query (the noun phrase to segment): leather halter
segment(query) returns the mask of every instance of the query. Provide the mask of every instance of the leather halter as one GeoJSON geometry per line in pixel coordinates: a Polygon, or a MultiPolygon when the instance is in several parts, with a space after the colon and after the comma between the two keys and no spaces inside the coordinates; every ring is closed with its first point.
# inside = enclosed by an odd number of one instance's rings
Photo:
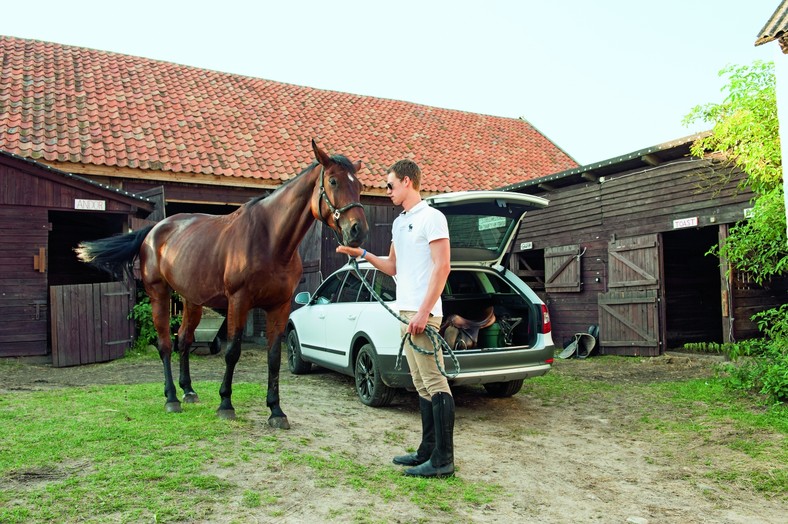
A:
{"type": "Polygon", "coordinates": [[[359,202],[353,202],[341,208],[337,208],[330,200],[324,187],[324,173],[325,169],[321,163],[320,184],[320,188],[318,198],[318,216],[320,221],[328,225],[328,221],[324,220],[320,211],[320,199],[325,200],[328,207],[331,212],[337,226],[341,229],[338,221],[342,213],[354,207],[361,207],[363,210],[363,205],[359,202]]]}

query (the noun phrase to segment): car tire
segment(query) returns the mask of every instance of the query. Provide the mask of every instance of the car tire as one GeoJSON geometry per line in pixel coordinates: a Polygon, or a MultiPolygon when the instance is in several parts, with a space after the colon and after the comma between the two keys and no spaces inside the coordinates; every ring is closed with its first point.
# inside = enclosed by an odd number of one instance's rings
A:
{"type": "Polygon", "coordinates": [[[221,352],[222,347],[222,342],[218,335],[216,336],[209,346],[209,352],[212,356],[217,354],[221,352]]]}
{"type": "Polygon", "coordinates": [[[360,350],[355,361],[354,370],[355,388],[358,396],[362,403],[371,407],[383,407],[390,404],[396,392],[396,390],[383,383],[377,356],[373,347],[371,344],[365,344],[360,350]]]}
{"type": "Polygon", "coordinates": [[[511,397],[520,391],[525,381],[522,379],[505,382],[488,383],[483,385],[489,395],[493,397],[500,398],[511,397]]]}
{"type": "Polygon", "coordinates": [[[288,332],[286,339],[286,345],[288,366],[291,373],[297,375],[309,373],[312,368],[312,364],[303,360],[301,354],[301,349],[299,340],[295,329],[288,332]]]}

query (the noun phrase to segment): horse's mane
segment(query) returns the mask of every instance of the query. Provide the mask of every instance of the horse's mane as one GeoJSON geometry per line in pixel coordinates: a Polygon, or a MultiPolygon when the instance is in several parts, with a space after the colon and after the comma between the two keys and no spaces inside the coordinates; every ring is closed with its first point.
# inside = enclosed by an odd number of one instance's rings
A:
{"type": "MultiPolygon", "coordinates": [[[[268,195],[262,195],[251,199],[244,205],[251,206],[257,203],[280,190],[288,185],[302,175],[312,170],[318,165],[318,161],[314,161],[297,175],[284,183],[272,193],[268,195]]],[[[329,156],[331,160],[338,164],[346,170],[355,175],[355,168],[352,162],[346,157],[339,154],[329,156]]]]}

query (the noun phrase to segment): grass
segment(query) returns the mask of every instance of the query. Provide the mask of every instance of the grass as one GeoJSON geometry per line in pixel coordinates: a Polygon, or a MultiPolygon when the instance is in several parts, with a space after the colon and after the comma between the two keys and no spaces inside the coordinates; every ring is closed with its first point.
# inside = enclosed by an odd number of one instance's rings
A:
{"type": "MultiPolygon", "coordinates": [[[[169,522],[211,520],[214,511],[233,500],[238,508],[262,511],[272,520],[282,516],[288,498],[266,483],[240,484],[226,480],[223,470],[242,467],[261,474],[300,471],[314,484],[360,493],[358,499],[412,503],[428,517],[457,518],[459,508],[478,507],[509,496],[500,485],[465,481],[460,477],[437,482],[403,476],[396,467],[361,465],[354,457],[325,447],[307,451],[311,438],[294,437],[285,432],[261,432],[259,422],[242,416],[234,422],[217,419],[212,402],[184,405],[183,416],[164,413],[161,384],[85,387],[0,394],[0,522],[169,522]]],[[[649,462],[684,460],[702,470],[705,483],[745,488],[764,497],[784,497],[788,490],[788,448],[784,445],[788,427],[788,412],[783,405],[766,410],[751,399],[728,393],[717,379],[617,383],[568,371],[584,364],[567,362],[546,376],[527,381],[522,393],[556,408],[567,403],[605,405],[619,410],[620,417],[608,414],[623,429],[645,440],[666,441],[672,451],[647,457],[649,462]],[[691,451],[710,446],[730,451],[742,460],[726,461],[691,451]]],[[[235,383],[233,401],[240,413],[251,413],[264,393],[260,384],[235,383]]],[[[375,522],[374,505],[335,518],[346,521],[375,522]]],[[[379,437],[397,446],[403,442],[396,427],[379,437]]],[[[634,365],[632,359],[597,361],[607,367],[634,365]]],[[[199,383],[199,390],[217,390],[218,383],[199,383]]]]}
{"type": "MultiPolygon", "coordinates": [[[[328,452],[323,455],[303,453],[299,439],[289,442],[287,434],[267,435],[252,430],[253,423],[242,418],[229,423],[216,417],[213,407],[206,404],[184,405],[184,417],[165,413],[162,407],[160,384],[73,388],[42,392],[17,392],[12,395],[0,395],[0,496],[0,523],[42,522],[104,522],[108,520],[126,522],[148,521],[162,522],[205,520],[207,507],[224,505],[228,498],[237,497],[242,507],[272,506],[271,517],[277,517],[278,495],[226,482],[216,471],[248,463],[260,468],[287,469],[294,465],[306,468],[318,484],[339,486],[377,496],[384,500],[405,499],[429,511],[449,511],[458,504],[482,504],[489,501],[501,488],[453,479],[438,483],[404,477],[390,467],[371,468],[358,464],[349,457],[328,452]]],[[[259,385],[239,383],[234,385],[234,405],[245,412],[264,395],[259,385]]],[[[217,390],[217,383],[203,383],[200,388],[217,390]]]]}

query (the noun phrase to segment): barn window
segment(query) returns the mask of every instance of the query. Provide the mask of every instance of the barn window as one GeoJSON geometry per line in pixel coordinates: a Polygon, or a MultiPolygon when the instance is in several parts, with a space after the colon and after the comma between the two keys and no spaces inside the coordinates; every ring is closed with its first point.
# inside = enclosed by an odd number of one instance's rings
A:
{"type": "Polygon", "coordinates": [[[548,293],[577,292],[581,291],[582,286],[581,277],[581,263],[582,253],[579,245],[569,245],[565,246],[551,247],[545,249],[545,289],[548,293]]]}

